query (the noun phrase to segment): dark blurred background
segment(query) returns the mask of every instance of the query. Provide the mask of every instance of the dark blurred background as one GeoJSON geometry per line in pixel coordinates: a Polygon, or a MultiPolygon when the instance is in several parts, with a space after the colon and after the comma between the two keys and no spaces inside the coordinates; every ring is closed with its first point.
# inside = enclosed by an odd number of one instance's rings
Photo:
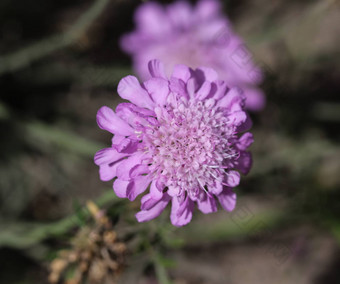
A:
{"type": "MultiPolygon", "coordinates": [[[[338,1],[273,1],[267,0],[251,1],[223,1],[224,10],[234,25],[235,29],[245,40],[256,61],[267,72],[263,86],[267,99],[267,106],[262,112],[253,114],[255,142],[252,148],[254,163],[251,173],[243,179],[238,190],[239,201],[235,214],[220,212],[206,216],[196,212],[192,223],[184,228],[171,232],[180,244],[165,246],[162,251],[172,263],[164,266],[175,284],[251,283],[305,283],[322,284],[340,283],[340,256],[339,252],[340,230],[340,131],[340,6],[338,1]]],[[[0,5],[0,150],[0,283],[48,283],[49,263],[61,248],[66,247],[80,225],[81,216],[71,225],[64,221],[71,215],[78,216],[87,199],[96,200],[106,209],[117,208],[110,203],[111,181],[105,184],[99,180],[97,167],[93,162],[93,154],[102,147],[106,147],[111,136],[97,128],[95,117],[100,106],[107,105],[113,107],[120,101],[116,91],[117,82],[124,76],[132,73],[130,58],[120,50],[118,42],[121,35],[133,29],[133,12],[141,1],[123,0],[70,1],[34,0],[1,0],[0,5]]],[[[128,260],[128,273],[135,275],[137,280],[121,280],[122,283],[164,283],[158,271],[128,260]]],[[[132,216],[129,226],[134,227],[133,214],[137,209],[138,203],[132,205],[126,214],[132,216]]],[[[137,252],[132,245],[128,258],[136,256],[137,252]]],[[[143,249],[139,248],[138,253],[143,256],[143,249]]]]}

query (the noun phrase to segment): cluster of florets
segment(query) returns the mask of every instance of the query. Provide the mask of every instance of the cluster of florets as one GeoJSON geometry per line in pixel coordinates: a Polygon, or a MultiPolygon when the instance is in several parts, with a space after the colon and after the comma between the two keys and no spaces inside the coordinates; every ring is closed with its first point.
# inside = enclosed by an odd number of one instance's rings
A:
{"type": "Polygon", "coordinates": [[[148,63],[151,78],[142,84],[133,76],[123,77],[118,86],[118,95],[131,102],[119,104],[115,111],[105,106],[98,111],[97,120],[99,127],[114,134],[111,147],[100,150],[95,156],[95,162],[100,168],[100,176],[102,180],[107,181],[115,178],[113,188],[118,197],[134,200],[138,195],[148,191],[141,199],[141,211],[136,214],[138,221],[143,222],[157,217],[171,201],[171,223],[176,226],[182,226],[190,222],[195,203],[204,214],[217,211],[217,199],[225,210],[233,211],[236,201],[236,195],[232,190],[240,183],[240,173],[246,174],[251,166],[251,154],[246,151],[253,141],[252,134],[247,132],[240,136],[240,134],[250,128],[251,122],[244,109],[245,97],[241,89],[236,87],[231,88],[226,82],[219,80],[216,72],[209,68],[198,68],[194,70],[184,65],[176,65],[170,78],[167,77],[164,66],[159,60],[153,60],[148,63]]]}

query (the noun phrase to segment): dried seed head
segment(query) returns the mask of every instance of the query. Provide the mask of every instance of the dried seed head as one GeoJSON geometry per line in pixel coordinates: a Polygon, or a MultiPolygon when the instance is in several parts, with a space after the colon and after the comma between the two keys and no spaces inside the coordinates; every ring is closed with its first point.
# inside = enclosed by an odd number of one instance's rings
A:
{"type": "Polygon", "coordinates": [[[126,245],[118,240],[117,234],[113,229],[112,225],[106,215],[96,207],[95,203],[88,202],[88,208],[95,220],[95,223],[92,227],[88,226],[81,229],[71,241],[71,248],[60,252],[57,258],[50,263],[50,274],[48,280],[51,284],[61,283],[68,284],[79,284],[86,278],[92,284],[101,284],[106,282],[114,283],[119,276],[123,269],[126,249],[126,245]],[[73,275],[69,280],[63,279],[67,271],[71,271],[73,275]],[[101,212],[100,215],[96,213],[101,212]]]}

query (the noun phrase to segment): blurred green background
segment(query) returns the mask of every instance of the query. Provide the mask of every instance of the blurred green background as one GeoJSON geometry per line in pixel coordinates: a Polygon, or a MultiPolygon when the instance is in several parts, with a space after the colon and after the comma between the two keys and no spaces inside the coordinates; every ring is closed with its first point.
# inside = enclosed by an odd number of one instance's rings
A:
{"type": "Polygon", "coordinates": [[[130,59],[119,49],[119,36],[133,29],[133,12],[141,1],[121,0],[68,1],[36,0],[1,0],[0,5],[0,150],[0,283],[48,283],[49,264],[69,242],[80,228],[92,223],[84,206],[87,199],[95,200],[100,208],[105,208],[112,219],[118,234],[127,245],[126,270],[120,278],[120,283],[236,284],[241,283],[305,283],[322,284],[340,283],[340,248],[340,131],[340,6],[338,1],[309,1],[259,0],[225,1],[223,5],[236,30],[245,40],[256,61],[267,73],[263,85],[267,98],[267,106],[261,113],[253,114],[255,142],[252,148],[254,159],[253,169],[237,190],[239,203],[233,214],[222,212],[205,216],[197,211],[191,224],[181,229],[170,228],[166,211],[162,217],[147,224],[138,225],[132,216],[138,209],[138,201],[131,204],[115,199],[110,182],[105,184],[99,180],[97,167],[93,163],[93,155],[99,149],[108,145],[110,135],[97,128],[95,118],[97,110],[103,105],[114,107],[120,100],[116,92],[116,85],[120,78],[133,73],[130,59]]]}

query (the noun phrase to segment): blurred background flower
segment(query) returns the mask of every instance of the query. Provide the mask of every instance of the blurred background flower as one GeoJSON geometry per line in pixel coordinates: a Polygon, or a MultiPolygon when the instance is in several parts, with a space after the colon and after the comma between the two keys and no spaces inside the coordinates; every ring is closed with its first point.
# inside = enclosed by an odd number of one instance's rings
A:
{"type": "Polygon", "coordinates": [[[256,87],[264,78],[260,67],[255,65],[250,52],[241,38],[234,33],[230,22],[223,14],[221,4],[218,0],[200,0],[193,6],[187,1],[177,1],[166,6],[150,1],[140,6],[135,13],[136,30],[122,37],[121,44],[123,50],[132,55],[134,68],[139,76],[144,80],[150,77],[147,68],[147,63],[153,59],[158,59],[164,62],[168,77],[176,64],[184,64],[192,68],[203,67],[209,67],[217,71],[220,79],[226,81],[229,87],[241,87],[248,99],[246,105],[248,109],[255,111],[261,110],[265,104],[265,98],[262,90],[256,87]]]}
{"type": "MultiPolygon", "coordinates": [[[[121,100],[115,91],[119,80],[126,75],[133,74],[132,61],[120,48],[119,39],[136,28],[132,18],[142,1],[94,0],[78,1],[24,0],[0,1],[0,128],[1,142],[0,181],[0,283],[47,283],[50,263],[59,256],[60,250],[74,248],[70,243],[84,226],[94,229],[85,201],[91,199],[106,214],[127,250],[124,269],[119,278],[122,283],[181,283],[191,284],[260,283],[304,283],[308,284],[339,283],[340,197],[340,149],[339,144],[340,104],[339,3],[333,0],[303,1],[222,1],[221,14],[227,15],[236,33],[244,40],[253,59],[265,74],[262,86],[268,100],[263,111],[252,114],[255,143],[250,147],[255,159],[252,171],[241,182],[237,190],[238,204],[233,214],[221,211],[206,216],[197,212],[189,226],[176,230],[169,227],[167,216],[139,225],[132,214],[139,209],[139,200],[128,204],[114,197],[111,182],[104,184],[99,180],[97,166],[93,164],[93,155],[98,149],[110,146],[110,134],[105,135],[96,125],[95,118],[98,109],[104,104],[114,108],[121,100]]],[[[190,1],[194,8],[198,1],[190,1]]]]}

